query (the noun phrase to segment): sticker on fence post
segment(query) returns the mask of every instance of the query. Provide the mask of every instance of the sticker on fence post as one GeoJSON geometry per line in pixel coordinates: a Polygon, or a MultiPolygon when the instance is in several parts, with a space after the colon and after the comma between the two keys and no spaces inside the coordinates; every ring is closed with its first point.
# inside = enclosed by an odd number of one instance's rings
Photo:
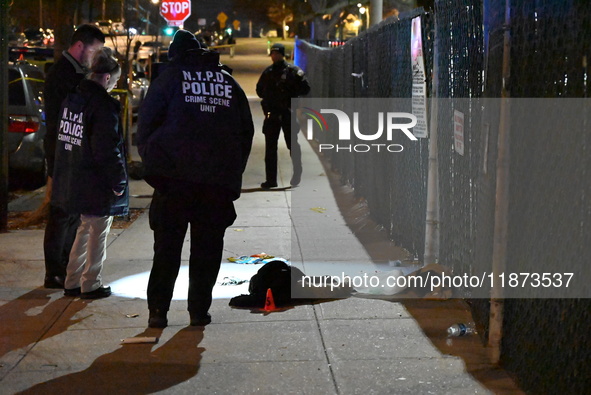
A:
{"type": "Polygon", "coordinates": [[[427,121],[426,96],[426,83],[421,30],[421,16],[412,19],[411,30],[411,64],[413,76],[412,87],[412,114],[416,116],[417,120],[416,126],[413,127],[413,134],[418,138],[428,138],[427,121]]]}
{"type": "Polygon", "coordinates": [[[464,154],[464,115],[461,111],[454,110],[454,145],[455,151],[459,154],[463,156],[464,154]]]}

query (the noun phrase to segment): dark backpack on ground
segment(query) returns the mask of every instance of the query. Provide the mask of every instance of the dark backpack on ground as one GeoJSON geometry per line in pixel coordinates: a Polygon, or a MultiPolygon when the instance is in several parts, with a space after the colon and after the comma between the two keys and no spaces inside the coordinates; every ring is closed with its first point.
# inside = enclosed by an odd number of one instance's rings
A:
{"type": "Polygon", "coordinates": [[[263,308],[265,305],[267,290],[271,288],[275,305],[279,307],[289,305],[293,303],[291,289],[298,286],[298,280],[305,276],[303,272],[297,268],[293,267],[282,261],[275,260],[267,263],[260,268],[256,274],[252,276],[249,286],[249,295],[242,295],[235,297],[230,300],[229,305],[233,307],[263,308]]]}

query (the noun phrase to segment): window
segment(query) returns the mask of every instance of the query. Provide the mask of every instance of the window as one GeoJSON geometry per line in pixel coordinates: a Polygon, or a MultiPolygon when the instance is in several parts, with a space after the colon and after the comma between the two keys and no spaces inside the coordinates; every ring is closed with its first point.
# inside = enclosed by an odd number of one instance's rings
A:
{"type": "Polygon", "coordinates": [[[9,69],[8,81],[9,89],[8,88],[9,105],[20,106],[26,106],[26,101],[23,80],[19,71],[13,69],[9,69]]]}
{"type": "Polygon", "coordinates": [[[43,105],[44,77],[43,73],[37,70],[33,70],[29,72],[28,79],[32,88],[35,100],[39,105],[43,105]]]}

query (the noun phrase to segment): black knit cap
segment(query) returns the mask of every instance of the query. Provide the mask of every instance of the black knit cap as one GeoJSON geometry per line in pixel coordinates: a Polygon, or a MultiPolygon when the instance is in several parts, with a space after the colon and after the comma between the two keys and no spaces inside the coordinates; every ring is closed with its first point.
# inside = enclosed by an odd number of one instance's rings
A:
{"type": "Polygon", "coordinates": [[[282,55],[285,56],[285,48],[283,44],[279,43],[275,43],[271,46],[270,51],[270,52],[274,52],[272,51],[278,52],[282,55]]]}
{"type": "Polygon", "coordinates": [[[200,43],[192,33],[186,30],[181,29],[176,32],[170,45],[168,51],[168,58],[172,59],[181,54],[189,50],[202,48],[201,47],[200,43]]]}

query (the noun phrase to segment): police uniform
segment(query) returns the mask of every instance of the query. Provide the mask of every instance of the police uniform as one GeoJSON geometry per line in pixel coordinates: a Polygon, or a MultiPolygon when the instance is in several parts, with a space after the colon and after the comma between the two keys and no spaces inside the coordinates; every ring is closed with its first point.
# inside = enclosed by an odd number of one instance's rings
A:
{"type": "Polygon", "coordinates": [[[191,316],[191,324],[207,323],[208,311],[212,301],[212,292],[221,263],[224,231],[236,218],[233,202],[240,196],[242,177],[251,148],[254,128],[246,95],[234,78],[219,64],[219,53],[200,48],[199,43],[190,32],[178,30],[168,51],[172,61],[152,83],[142,105],[138,118],[138,148],[145,168],[145,178],[155,189],[150,211],[150,225],[154,233],[154,258],[147,291],[151,327],[164,327],[180,265],[182,247],[189,223],[190,227],[191,252],[189,262],[188,310],[191,316]]]}
{"type": "MultiPolygon", "coordinates": [[[[61,106],[68,93],[74,90],[75,88],[88,72],[83,66],[65,50],[62,57],[50,68],[45,83],[44,92],[46,119],[46,135],[44,139],[44,146],[48,175],[52,176],[53,172],[61,106]]],[[[76,236],[76,231],[80,223],[79,215],[71,214],[50,203],[49,213],[44,235],[44,252],[46,273],[44,284],[46,288],[63,288],[70,251],[76,236]]]]}
{"type": "MultiPolygon", "coordinates": [[[[290,183],[294,186],[299,184],[302,171],[301,152],[297,139],[297,135],[292,138],[291,127],[291,99],[309,93],[310,87],[303,71],[299,67],[289,64],[283,59],[274,63],[264,70],[256,86],[257,95],[263,99],[261,103],[265,117],[263,125],[263,132],[265,136],[265,159],[266,181],[260,185],[264,188],[277,187],[277,151],[280,132],[283,130],[285,141],[291,155],[293,170],[293,176],[290,183]]],[[[276,44],[270,49],[285,55],[283,45],[276,44]]]]}

